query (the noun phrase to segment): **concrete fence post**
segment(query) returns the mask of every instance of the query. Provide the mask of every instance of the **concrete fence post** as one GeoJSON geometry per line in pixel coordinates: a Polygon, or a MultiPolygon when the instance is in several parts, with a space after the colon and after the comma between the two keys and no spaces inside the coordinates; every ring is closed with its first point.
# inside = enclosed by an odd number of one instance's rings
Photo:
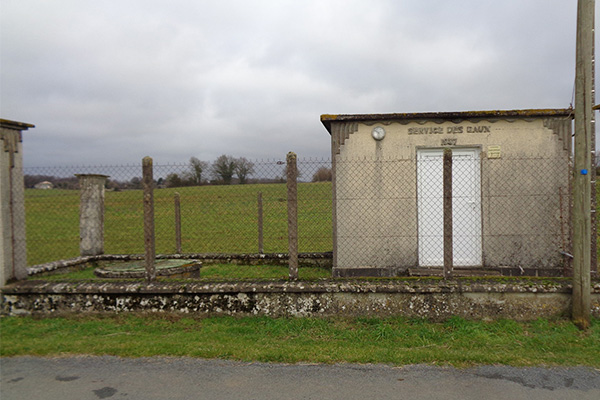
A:
{"type": "Polygon", "coordinates": [[[27,277],[27,260],[25,226],[25,210],[24,183],[22,159],[22,132],[35,126],[30,124],[2,119],[0,119],[0,286],[4,286],[10,280],[19,280],[27,277]]]}
{"type": "Polygon", "coordinates": [[[263,237],[263,203],[262,192],[258,192],[257,200],[258,224],[258,250],[259,254],[263,254],[264,252],[263,237]]]}
{"type": "Polygon", "coordinates": [[[153,187],[154,189],[153,172],[153,161],[151,157],[144,157],[142,161],[143,179],[143,194],[144,216],[144,230],[145,252],[145,260],[146,280],[149,282],[156,280],[155,257],[156,257],[155,244],[154,210],[153,187]]]}
{"type": "Polygon", "coordinates": [[[449,148],[445,148],[443,155],[443,232],[444,274],[444,278],[447,279],[452,277],[453,265],[453,220],[452,197],[452,150],[449,148]]]}
{"type": "Polygon", "coordinates": [[[104,210],[105,186],[108,176],[96,174],[76,174],[79,180],[80,192],[80,256],[90,256],[99,255],[104,253],[104,210]]]}
{"type": "Polygon", "coordinates": [[[298,279],[298,237],[297,214],[297,179],[298,175],[297,166],[297,157],[295,153],[289,152],[286,159],[287,163],[287,203],[288,225],[289,264],[289,279],[298,279]]]}
{"type": "Polygon", "coordinates": [[[176,192],[174,195],[175,219],[175,228],[176,250],[177,255],[182,253],[182,244],[181,225],[181,221],[180,198],[180,194],[176,192]]]}

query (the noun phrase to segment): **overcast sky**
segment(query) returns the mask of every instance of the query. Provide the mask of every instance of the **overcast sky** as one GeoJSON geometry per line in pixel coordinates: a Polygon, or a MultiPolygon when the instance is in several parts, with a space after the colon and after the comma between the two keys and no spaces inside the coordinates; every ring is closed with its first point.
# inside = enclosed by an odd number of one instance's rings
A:
{"type": "Polygon", "coordinates": [[[138,164],[143,156],[150,155],[156,164],[188,161],[191,155],[210,162],[223,153],[255,159],[282,159],[289,150],[303,157],[330,157],[330,137],[318,118],[323,114],[339,114],[549,108],[567,108],[572,102],[575,68],[576,0],[180,0],[52,0],[2,0],[0,7],[1,50],[0,111],[2,118],[36,124],[36,128],[23,133],[25,166],[138,164]]]}

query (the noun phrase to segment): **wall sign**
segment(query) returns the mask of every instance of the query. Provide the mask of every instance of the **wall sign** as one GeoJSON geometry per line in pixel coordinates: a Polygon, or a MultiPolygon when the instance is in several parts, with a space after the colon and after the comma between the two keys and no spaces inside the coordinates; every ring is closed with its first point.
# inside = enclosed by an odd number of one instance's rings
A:
{"type": "Polygon", "coordinates": [[[490,159],[497,159],[501,158],[501,146],[497,145],[492,145],[487,147],[487,158],[490,159]]]}
{"type": "Polygon", "coordinates": [[[444,129],[444,127],[412,127],[408,128],[408,135],[422,135],[445,134],[451,134],[474,133],[491,133],[491,125],[464,126],[460,125],[461,126],[449,126],[444,129]]]}

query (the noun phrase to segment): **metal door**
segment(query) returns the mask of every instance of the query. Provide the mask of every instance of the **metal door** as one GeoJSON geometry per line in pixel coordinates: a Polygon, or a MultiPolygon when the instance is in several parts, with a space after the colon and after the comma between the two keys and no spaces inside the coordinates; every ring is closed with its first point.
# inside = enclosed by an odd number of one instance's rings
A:
{"type": "MultiPolygon", "coordinates": [[[[453,166],[452,170],[453,192],[453,260],[454,266],[482,266],[481,213],[481,194],[479,149],[453,149],[453,166]]],[[[417,151],[417,191],[418,213],[418,249],[420,266],[443,266],[443,149],[422,149],[417,151]]]]}

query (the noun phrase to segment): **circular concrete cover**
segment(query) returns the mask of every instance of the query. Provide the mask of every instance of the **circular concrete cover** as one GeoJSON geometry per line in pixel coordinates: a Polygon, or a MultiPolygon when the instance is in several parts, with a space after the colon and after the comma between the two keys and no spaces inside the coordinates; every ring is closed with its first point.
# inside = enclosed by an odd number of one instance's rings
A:
{"type": "MultiPolygon", "coordinates": [[[[202,265],[201,261],[195,260],[165,259],[155,260],[156,276],[176,278],[195,278],[200,276],[200,269],[202,265]]],[[[93,272],[97,277],[104,278],[144,278],[146,273],[144,260],[138,260],[134,261],[129,261],[115,262],[97,269],[93,272]]]]}

